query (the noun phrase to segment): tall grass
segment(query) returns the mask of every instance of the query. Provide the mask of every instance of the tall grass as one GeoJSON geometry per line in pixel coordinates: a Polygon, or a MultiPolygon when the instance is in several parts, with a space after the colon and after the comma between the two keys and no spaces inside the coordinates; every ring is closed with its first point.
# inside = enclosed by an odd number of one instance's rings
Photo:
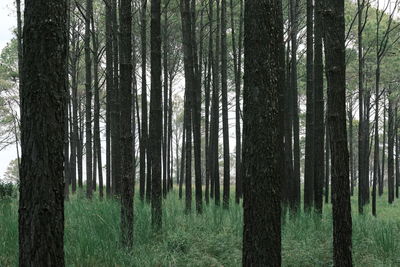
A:
{"type": "MultiPolygon", "coordinates": [[[[232,203],[229,211],[213,205],[205,206],[203,215],[184,215],[184,202],[179,200],[176,192],[172,192],[163,203],[163,230],[156,234],[151,230],[150,206],[135,199],[134,249],[130,250],[123,249],[119,242],[120,204],[115,200],[86,200],[83,194],[77,194],[65,205],[65,256],[67,266],[237,266],[241,266],[242,208],[232,203]]],[[[400,266],[399,242],[400,238],[400,208],[398,203],[387,205],[385,196],[378,200],[378,218],[372,217],[367,209],[365,215],[359,216],[353,208],[353,257],[355,266],[400,266]]],[[[327,205],[321,218],[301,213],[298,217],[287,219],[283,226],[282,241],[283,266],[332,266],[332,229],[331,206],[327,205]]],[[[18,246],[17,205],[16,201],[0,201],[0,266],[17,266],[18,258],[18,246]]],[[[353,207],[357,202],[353,199],[353,207]]]]}

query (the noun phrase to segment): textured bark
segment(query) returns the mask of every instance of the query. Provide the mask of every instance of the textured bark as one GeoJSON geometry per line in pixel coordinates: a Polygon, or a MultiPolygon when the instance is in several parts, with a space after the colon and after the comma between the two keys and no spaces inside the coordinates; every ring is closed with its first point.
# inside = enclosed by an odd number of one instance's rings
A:
{"type": "Polygon", "coordinates": [[[304,179],[304,212],[310,212],[313,206],[314,202],[314,154],[315,135],[314,134],[314,68],[313,64],[314,58],[313,34],[314,30],[313,15],[313,0],[307,0],[307,57],[306,68],[307,72],[306,95],[307,99],[306,108],[306,133],[305,156],[304,179]]]}
{"type": "Polygon", "coordinates": [[[244,90],[243,149],[244,207],[243,260],[243,266],[281,266],[281,208],[280,153],[283,148],[281,141],[279,114],[279,91],[284,83],[283,76],[280,69],[284,67],[284,61],[280,54],[283,48],[283,34],[280,5],[279,1],[271,0],[245,1],[244,27],[245,31],[244,42],[244,90]]]}
{"type": "Polygon", "coordinates": [[[155,230],[161,230],[162,224],[162,197],[161,174],[161,154],[162,132],[162,102],[161,63],[161,0],[152,0],[151,3],[151,90],[150,113],[150,143],[152,183],[151,199],[152,221],[152,225],[155,230]]]}
{"type": "Polygon", "coordinates": [[[86,122],[85,133],[86,143],[85,147],[86,155],[86,194],[89,199],[93,198],[92,197],[92,133],[92,112],[91,108],[93,91],[92,93],[92,71],[91,42],[91,20],[93,12],[93,4],[92,0],[86,0],[85,28],[85,67],[85,93],[86,99],[85,110],[86,122]]]}
{"type": "Polygon", "coordinates": [[[322,26],[322,14],[323,8],[322,1],[317,1],[315,9],[315,40],[314,63],[314,208],[317,213],[322,213],[323,203],[324,168],[324,136],[325,132],[324,125],[324,104],[323,81],[323,63],[322,40],[323,29],[322,26]]]}
{"type": "Polygon", "coordinates": [[[23,52],[24,56],[21,71],[21,134],[22,158],[20,186],[19,217],[19,266],[64,266],[63,234],[64,230],[64,203],[63,146],[65,121],[64,113],[67,90],[66,86],[67,76],[66,70],[67,60],[67,1],[63,0],[47,1],[25,1],[24,33],[23,52]]]}
{"type": "Polygon", "coordinates": [[[345,106],[346,98],[346,94],[345,90],[346,86],[345,43],[344,0],[326,0],[323,14],[325,34],[325,54],[326,70],[328,86],[328,120],[330,139],[332,162],[332,192],[333,236],[333,260],[335,266],[352,266],[352,226],[350,196],[349,177],[349,156],[347,144],[346,121],[346,111],[345,106]]]}
{"type": "Polygon", "coordinates": [[[120,36],[119,48],[120,54],[120,109],[121,113],[120,117],[121,125],[121,133],[120,137],[121,151],[121,186],[120,190],[121,198],[121,242],[124,247],[132,247],[133,243],[133,188],[132,165],[133,160],[132,145],[131,121],[132,119],[132,13],[131,0],[121,0],[119,8],[120,36]]]}
{"type": "Polygon", "coordinates": [[[230,188],[230,157],[229,144],[228,105],[228,99],[227,92],[228,88],[227,81],[227,39],[226,35],[227,25],[227,7],[226,0],[221,0],[221,80],[222,84],[221,88],[222,98],[222,113],[223,135],[223,153],[224,163],[223,186],[223,206],[225,209],[229,208],[230,188]]]}
{"type": "Polygon", "coordinates": [[[396,198],[399,198],[399,193],[400,171],[399,152],[400,152],[399,145],[399,136],[398,131],[399,127],[398,108],[397,104],[394,111],[394,125],[395,123],[394,129],[395,149],[395,175],[395,192],[396,198]]]}

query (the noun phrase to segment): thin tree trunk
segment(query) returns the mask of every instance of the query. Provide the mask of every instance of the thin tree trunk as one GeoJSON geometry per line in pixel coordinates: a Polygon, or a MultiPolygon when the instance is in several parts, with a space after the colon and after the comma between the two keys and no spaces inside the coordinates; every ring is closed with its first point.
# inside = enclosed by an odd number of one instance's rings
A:
{"type": "Polygon", "coordinates": [[[323,21],[322,18],[323,6],[321,1],[317,1],[315,9],[315,40],[314,63],[314,171],[314,206],[317,213],[322,213],[323,203],[324,166],[324,136],[325,132],[324,125],[324,103],[323,80],[323,63],[322,38],[323,30],[322,25],[323,21]]]}
{"type": "Polygon", "coordinates": [[[120,57],[119,64],[120,62],[120,107],[121,133],[120,137],[121,147],[121,181],[119,194],[121,194],[121,242],[124,247],[132,247],[133,243],[133,189],[132,164],[133,160],[132,145],[131,119],[132,113],[132,11],[131,0],[121,0],[119,8],[120,36],[120,41],[119,45],[120,57]]]}
{"type": "Polygon", "coordinates": [[[150,140],[151,166],[151,199],[152,221],[152,225],[155,230],[160,231],[162,226],[162,205],[161,162],[162,130],[162,89],[161,76],[162,72],[161,57],[161,0],[152,0],[151,3],[151,90],[150,113],[150,122],[149,126],[150,140]]]}
{"type": "Polygon", "coordinates": [[[314,28],[313,17],[313,0],[307,0],[307,60],[306,67],[307,71],[306,98],[307,96],[306,111],[306,134],[305,155],[304,178],[304,212],[310,212],[313,206],[314,202],[314,145],[315,141],[314,130],[314,120],[313,122],[314,114],[314,74],[313,72],[314,68],[313,63],[314,59],[313,42],[314,42],[313,37],[314,28]]]}
{"type": "Polygon", "coordinates": [[[92,0],[86,0],[85,28],[85,84],[86,104],[85,108],[86,120],[86,144],[85,148],[86,152],[86,176],[87,196],[90,200],[92,197],[92,147],[92,123],[91,125],[92,117],[91,107],[92,101],[92,69],[91,46],[90,47],[91,40],[90,33],[91,35],[91,19],[93,12],[93,4],[92,0]]]}
{"type": "Polygon", "coordinates": [[[112,123],[111,118],[112,111],[111,110],[112,95],[114,90],[113,85],[113,51],[112,14],[112,4],[111,0],[109,0],[105,2],[106,4],[106,15],[105,19],[106,27],[106,76],[106,137],[106,194],[108,198],[112,195],[111,186],[111,127],[112,123]]]}
{"type": "Polygon", "coordinates": [[[393,101],[390,96],[391,92],[389,92],[388,101],[388,155],[388,200],[389,204],[393,203],[394,199],[394,122],[393,105],[393,101]]]}

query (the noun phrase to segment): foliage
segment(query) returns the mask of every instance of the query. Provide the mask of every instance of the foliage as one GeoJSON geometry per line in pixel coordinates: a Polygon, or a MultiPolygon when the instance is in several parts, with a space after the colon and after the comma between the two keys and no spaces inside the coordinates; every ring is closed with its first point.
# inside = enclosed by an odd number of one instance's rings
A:
{"type": "MultiPolygon", "coordinates": [[[[65,218],[65,253],[67,266],[237,266],[241,266],[242,214],[242,206],[232,205],[228,211],[211,205],[206,207],[203,215],[184,215],[184,203],[178,199],[177,192],[170,193],[165,201],[163,213],[164,218],[163,231],[160,235],[156,235],[151,231],[150,214],[150,207],[136,199],[135,206],[134,247],[132,251],[123,250],[119,243],[120,232],[119,227],[120,210],[118,202],[113,200],[97,200],[89,201],[84,198],[84,194],[77,194],[66,203],[65,218]]],[[[399,201],[392,205],[386,204],[387,196],[385,193],[378,201],[378,217],[374,218],[368,213],[359,216],[353,208],[353,254],[355,266],[400,266],[398,254],[400,233],[400,206],[399,201]]],[[[297,218],[287,219],[283,227],[282,243],[283,251],[283,266],[332,266],[332,229],[331,206],[326,205],[321,219],[308,215],[301,214],[297,218]]],[[[18,231],[17,216],[18,206],[15,200],[9,204],[0,206],[0,266],[16,266],[18,261],[18,231]]],[[[357,198],[352,198],[353,207],[357,206],[357,198]]]]}
{"type": "Polygon", "coordinates": [[[2,200],[10,198],[14,196],[14,185],[10,182],[6,182],[0,181],[0,200],[2,200]]]}

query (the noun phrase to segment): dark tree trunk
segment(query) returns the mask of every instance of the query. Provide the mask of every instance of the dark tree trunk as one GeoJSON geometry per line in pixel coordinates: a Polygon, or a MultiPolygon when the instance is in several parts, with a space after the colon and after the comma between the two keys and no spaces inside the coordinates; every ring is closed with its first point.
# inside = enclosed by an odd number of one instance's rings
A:
{"type": "Polygon", "coordinates": [[[322,39],[323,30],[322,25],[323,22],[322,17],[323,6],[321,1],[316,1],[315,14],[315,40],[314,63],[314,174],[314,208],[317,213],[322,213],[323,203],[324,168],[324,116],[324,103],[323,80],[323,62],[322,39]]]}
{"type": "Polygon", "coordinates": [[[133,161],[131,123],[132,117],[132,13],[131,0],[121,0],[119,10],[120,34],[120,41],[119,45],[120,57],[120,109],[121,113],[120,117],[121,125],[120,139],[121,147],[121,186],[120,190],[121,198],[121,242],[124,247],[132,247],[133,243],[133,190],[132,163],[133,161]]]}
{"type": "Polygon", "coordinates": [[[85,148],[86,154],[86,176],[87,196],[90,200],[92,197],[92,134],[92,113],[91,109],[92,99],[92,69],[91,46],[90,47],[91,39],[91,20],[93,12],[93,4],[92,0],[86,0],[85,28],[85,85],[86,103],[85,107],[86,121],[86,136],[85,134],[86,142],[85,148]]]}
{"type": "Polygon", "coordinates": [[[314,145],[315,141],[314,130],[314,76],[313,69],[314,71],[313,63],[314,59],[313,42],[313,31],[314,26],[313,19],[313,0],[307,0],[307,51],[306,49],[307,57],[306,68],[307,72],[306,95],[307,99],[306,108],[306,134],[305,155],[304,178],[304,212],[310,212],[314,203],[314,145]]]}
{"type": "Polygon", "coordinates": [[[364,189],[365,177],[369,175],[366,171],[365,160],[367,152],[365,145],[365,114],[364,107],[365,109],[364,101],[365,103],[364,94],[364,63],[363,40],[363,20],[364,0],[357,0],[358,12],[358,59],[359,71],[358,75],[359,95],[359,121],[358,144],[358,167],[359,171],[358,178],[359,182],[358,195],[358,209],[360,214],[364,213],[363,212],[363,207],[365,203],[364,194],[363,195],[364,189]]]}
{"type": "Polygon", "coordinates": [[[212,178],[214,191],[214,195],[215,205],[220,206],[220,188],[219,165],[219,114],[220,92],[220,43],[220,0],[216,0],[216,12],[217,28],[215,34],[216,45],[213,69],[213,84],[212,123],[212,148],[212,167],[213,171],[212,178]]]}
{"type": "Polygon", "coordinates": [[[394,199],[394,122],[393,101],[390,96],[391,92],[389,92],[388,101],[388,155],[388,201],[390,204],[393,203],[394,199]]]}
{"type": "Polygon", "coordinates": [[[152,0],[151,3],[151,90],[150,113],[150,143],[152,184],[151,199],[152,221],[152,225],[155,230],[161,230],[162,224],[162,196],[161,173],[161,154],[162,132],[162,104],[161,61],[161,0],[152,0]]]}
{"type": "Polygon", "coordinates": [[[24,33],[23,52],[24,56],[21,68],[21,133],[22,161],[19,191],[20,195],[19,206],[19,266],[64,266],[63,236],[64,232],[64,173],[63,165],[64,129],[66,122],[64,118],[64,112],[67,94],[67,75],[66,71],[68,42],[67,33],[67,1],[59,0],[52,1],[25,1],[24,33]]]}
{"type": "Polygon", "coordinates": [[[283,47],[283,26],[281,18],[280,1],[264,0],[258,1],[245,1],[244,29],[246,33],[244,39],[244,93],[243,148],[244,210],[243,255],[243,266],[281,266],[281,189],[279,156],[283,147],[281,143],[279,112],[279,91],[284,83],[282,72],[284,61],[281,55],[283,47]]]}
{"type": "Polygon", "coordinates": [[[105,19],[106,27],[106,74],[106,135],[106,193],[107,197],[111,197],[111,133],[111,127],[112,123],[111,118],[111,110],[112,94],[114,90],[113,85],[113,51],[112,20],[112,5],[111,0],[109,0],[105,2],[106,4],[106,15],[105,19]]]}
{"type": "Polygon", "coordinates": [[[333,260],[335,266],[352,266],[352,226],[350,196],[349,177],[349,158],[346,128],[346,110],[345,106],[346,98],[346,94],[345,90],[346,86],[345,43],[344,0],[326,0],[323,15],[324,20],[325,38],[326,71],[328,84],[328,120],[330,139],[332,162],[332,182],[333,246],[333,260]]]}
{"type": "Polygon", "coordinates": [[[227,80],[227,39],[226,35],[227,25],[227,7],[226,0],[221,0],[221,77],[222,85],[221,89],[222,97],[222,113],[223,135],[223,150],[224,166],[223,189],[223,206],[225,209],[229,208],[230,188],[230,162],[229,139],[228,110],[228,98],[227,93],[228,89],[227,80]]]}
{"type": "Polygon", "coordinates": [[[205,142],[206,150],[205,148],[206,174],[206,179],[205,198],[206,204],[210,204],[209,203],[210,194],[212,198],[213,189],[212,176],[213,171],[211,167],[212,165],[212,157],[211,136],[212,136],[210,120],[210,105],[211,99],[210,95],[211,87],[211,83],[213,72],[213,62],[214,58],[213,47],[213,1],[209,0],[209,18],[208,16],[209,23],[209,34],[208,57],[208,72],[207,83],[205,87],[205,142]]]}
{"type": "MultiPolygon", "coordinates": [[[[284,208],[286,208],[289,203],[292,208],[295,202],[293,194],[294,188],[293,151],[293,106],[292,104],[293,92],[290,85],[291,83],[290,75],[291,70],[290,57],[290,40],[287,41],[286,58],[286,79],[285,83],[286,87],[284,90],[284,140],[285,165],[285,174],[282,185],[282,199],[284,204],[284,208]]],[[[288,13],[290,16],[290,10],[288,13]]]]}
{"type": "Polygon", "coordinates": [[[185,169],[185,212],[189,214],[191,210],[192,194],[192,172],[191,168],[192,162],[191,163],[192,157],[192,104],[193,106],[192,97],[195,84],[193,55],[191,33],[191,23],[190,0],[181,0],[180,5],[182,25],[182,35],[184,55],[185,86],[185,113],[184,115],[186,136],[185,151],[186,156],[185,169]]]}
{"type": "MultiPolygon", "coordinates": [[[[95,33],[96,28],[92,25],[93,52],[94,68],[94,165],[93,163],[94,169],[94,174],[96,169],[96,163],[97,165],[98,174],[99,190],[99,196],[101,200],[103,197],[103,176],[102,159],[102,155],[100,133],[100,101],[99,68],[100,61],[99,48],[99,44],[100,46],[99,40],[98,33],[95,33]]],[[[95,190],[97,185],[96,184],[96,174],[93,177],[93,189],[95,190]]]]}
{"type": "Polygon", "coordinates": [[[195,191],[196,209],[197,213],[202,213],[203,209],[202,204],[202,198],[201,155],[201,70],[199,67],[199,63],[197,50],[196,31],[196,23],[195,0],[191,0],[191,5],[189,22],[190,28],[190,43],[192,51],[191,51],[193,66],[193,75],[192,98],[192,103],[193,107],[192,111],[193,129],[194,160],[195,174],[195,191]]]}
{"type": "Polygon", "coordinates": [[[112,5],[113,35],[113,59],[114,69],[113,67],[114,74],[113,89],[111,107],[111,149],[112,181],[112,186],[113,194],[117,196],[121,194],[121,138],[120,129],[121,125],[120,120],[120,103],[119,80],[119,54],[118,31],[117,10],[118,6],[117,4],[117,0],[112,0],[112,5]]]}

